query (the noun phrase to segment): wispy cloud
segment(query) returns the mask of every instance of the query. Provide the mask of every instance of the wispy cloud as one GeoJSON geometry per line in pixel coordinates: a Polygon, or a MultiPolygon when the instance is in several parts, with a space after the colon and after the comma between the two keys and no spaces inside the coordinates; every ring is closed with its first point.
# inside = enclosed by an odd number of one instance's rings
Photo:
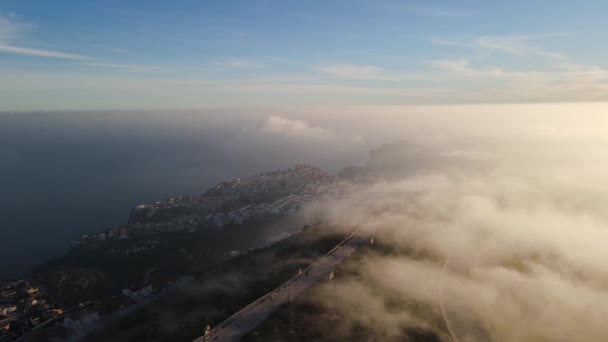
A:
{"type": "Polygon", "coordinates": [[[395,83],[420,82],[439,82],[458,77],[499,77],[503,75],[503,71],[499,68],[491,66],[487,66],[482,68],[475,68],[465,59],[430,60],[425,62],[435,70],[429,71],[411,71],[407,72],[391,70],[386,70],[378,66],[368,65],[339,65],[319,66],[314,69],[322,73],[336,78],[361,80],[384,81],[395,83]]]}
{"type": "Polygon", "coordinates": [[[565,56],[557,52],[547,50],[537,46],[532,42],[546,39],[557,38],[573,34],[568,32],[559,32],[555,33],[536,34],[516,35],[488,36],[483,36],[473,39],[455,39],[439,37],[434,37],[430,40],[433,45],[444,46],[452,46],[499,51],[510,55],[523,56],[535,55],[555,60],[564,60],[565,56]]]}
{"type": "Polygon", "coordinates": [[[456,74],[467,77],[489,77],[493,78],[500,77],[504,77],[506,73],[501,69],[497,67],[492,67],[474,68],[466,59],[458,59],[454,60],[431,60],[426,63],[442,72],[446,72],[450,74],[456,74]]]}
{"type": "Polygon", "coordinates": [[[432,60],[427,63],[431,65],[442,70],[453,72],[470,72],[471,70],[468,61],[462,59],[457,60],[432,60]]]}
{"type": "Polygon", "coordinates": [[[341,78],[358,79],[385,79],[386,77],[381,67],[372,65],[359,65],[342,64],[338,65],[331,65],[319,66],[315,67],[316,70],[322,73],[327,75],[341,78]]]}
{"type": "Polygon", "coordinates": [[[90,59],[90,57],[82,55],[53,50],[36,48],[21,46],[15,43],[18,39],[28,31],[32,30],[34,26],[28,23],[21,22],[18,16],[14,13],[4,14],[0,14],[0,52],[21,55],[42,57],[64,59],[70,59],[79,60],[90,59]]]}
{"type": "Polygon", "coordinates": [[[408,5],[399,6],[409,12],[419,15],[431,17],[465,17],[470,16],[474,14],[474,12],[465,10],[449,8],[442,7],[436,6],[426,5],[406,4],[408,5]]]}
{"type": "MultiPolygon", "coordinates": [[[[83,104],[94,100],[97,93],[107,94],[106,108],[117,108],[126,105],[130,108],[148,108],[161,107],[190,108],[210,106],[221,106],[278,105],[389,105],[455,103],[494,103],[588,101],[608,100],[608,75],[604,70],[535,72],[523,72],[503,71],[504,75],[494,76],[473,64],[468,65],[474,72],[450,72],[442,70],[430,71],[426,74],[428,81],[422,84],[406,85],[397,84],[368,86],[361,84],[345,84],[337,80],[333,82],[311,79],[295,79],[287,75],[285,79],[213,80],[153,77],[143,79],[124,72],[120,75],[92,75],[76,70],[70,72],[0,71],[0,106],[8,109],[13,97],[27,88],[41,94],[51,94],[61,83],[66,98],[54,109],[77,108],[88,108],[83,104]],[[70,102],[68,94],[79,94],[79,102],[70,102]],[[123,100],[123,95],[128,92],[130,96],[127,105],[123,100]],[[235,99],[233,103],[224,102],[227,97],[235,99]],[[93,88],[96,92],[82,91],[93,88]]],[[[36,109],[47,109],[48,103],[55,103],[50,99],[19,108],[36,109]]]]}
{"type": "Polygon", "coordinates": [[[539,71],[527,71],[507,70],[492,66],[480,67],[472,65],[465,60],[430,61],[427,63],[438,70],[434,80],[446,83],[452,81],[457,83],[462,82],[478,87],[483,84],[483,92],[478,88],[472,92],[464,90],[452,89],[451,94],[460,93],[462,98],[476,95],[479,100],[485,99],[493,102],[539,101],[591,101],[608,99],[608,71],[598,66],[587,66],[569,62],[567,60],[553,66],[549,70],[539,71]],[[499,83],[494,82],[488,85],[487,81],[499,81],[499,83]]]}
{"type": "Polygon", "coordinates": [[[484,68],[471,66],[465,59],[446,61],[431,61],[427,63],[437,69],[463,79],[479,78],[500,79],[502,85],[494,85],[492,89],[485,88],[484,95],[500,98],[528,99],[532,98],[545,101],[571,99],[580,99],[591,100],[606,99],[608,95],[608,70],[596,65],[589,65],[581,64],[571,60],[567,55],[557,52],[548,50],[538,46],[538,41],[563,37],[572,35],[572,32],[555,32],[553,33],[494,36],[485,36],[472,39],[450,39],[434,37],[431,42],[435,45],[463,47],[475,50],[496,51],[512,56],[531,59],[542,59],[544,67],[540,70],[506,70],[493,66],[484,68]]]}
{"type": "Polygon", "coordinates": [[[113,46],[102,44],[90,44],[91,47],[104,50],[105,51],[116,54],[130,54],[133,52],[128,49],[120,47],[113,46]]]}
{"type": "Polygon", "coordinates": [[[262,69],[268,67],[266,64],[255,61],[248,59],[233,57],[227,57],[217,64],[226,67],[244,69],[262,69]]]}
{"type": "Polygon", "coordinates": [[[0,52],[22,55],[43,57],[65,59],[69,59],[80,60],[89,59],[92,57],[81,55],[62,52],[51,50],[42,49],[38,49],[16,46],[12,45],[0,44],[0,52]]]}
{"type": "Polygon", "coordinates": [[[561,54],[556,52],[546,50],[530,44],[531,41],[536,40],[561,36],[562,35],[551,34],[549,35],[505,36],[489,36],[481,37],[474,41],[475,45],[483,48],[497,50],[514,55],[536,55],[557,60],[562,60],[566,58],[561,54]]]}
{"type": "Polygon", "coordinates": [[[21,22],[19,21],[19,17],[15,14],[11,12],[4,14],[0,11],[0,42],[8,41],[17,37],[25,32],[34,28],[34,26],[30,24],[21,22]]]}
{"type": "Polygon", "coordinates": [[[161,69],[159,67],[143,65],[121,64],[99,63],[80,63],[81,65],[88,66],[104,68],[108,68],[125,69],[131,71],[148,71],[157,70],[161,69]]]}
{"type": "Polygon", "coordinates": [[[473,42],[465,40],[451,38],[439,37],[432,37],[431,39],[431,43],[432,45],[443,46],[452,46],[461,47],[472,48],[476,46],[473,42]]]}

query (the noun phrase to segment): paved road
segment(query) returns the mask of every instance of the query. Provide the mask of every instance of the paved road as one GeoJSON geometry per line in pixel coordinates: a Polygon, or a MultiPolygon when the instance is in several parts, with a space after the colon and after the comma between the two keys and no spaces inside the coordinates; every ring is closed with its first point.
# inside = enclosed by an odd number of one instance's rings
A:
{"type": "Polygon", "coordinates": [[[325,255],[316,261],[303,271],[302,275],[297,275],[284,283],[274,290],[268,293],[239,311],[213,328],[210,333],[206,338],[202,336],[196,339],[195,342],[211,341],[214,342],[228,342],[239,341],[243,335],[254,328],[261,323],[282,304],[289,302],[292,297],[294,298],[312,285],[322,280],[327,279],[335,266],[339,264],[348,257],[363,244],[369,241],[367,236],[357,231],[350,235],[342,242],[325,255]]]}

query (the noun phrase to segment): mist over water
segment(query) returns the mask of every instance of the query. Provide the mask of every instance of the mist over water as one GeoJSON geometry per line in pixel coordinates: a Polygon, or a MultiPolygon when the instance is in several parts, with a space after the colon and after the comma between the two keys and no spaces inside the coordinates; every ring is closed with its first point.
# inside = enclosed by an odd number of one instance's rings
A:
{"type": "Polygon", "coordinates": [[[0,113],[0,261],[0,277],[16,276],[51,257],[63,255],[73,239],[84,233],[105,229],[126,223],[130,209],[137,204],[159,200],[178,195],[197,195],[219,181],[292,166],[297,163],[307,163],[332,171],[338,170],[341,166],[364,158],[366,149],[351,148],[351,142],[342,142],[329,132],[288,120],[277,125],[266,112],[249,113],[222,111],[208,111],[182,112],[70,112],[0,113]],[[310,136],[310,131],[322,134],[310,136]]]}

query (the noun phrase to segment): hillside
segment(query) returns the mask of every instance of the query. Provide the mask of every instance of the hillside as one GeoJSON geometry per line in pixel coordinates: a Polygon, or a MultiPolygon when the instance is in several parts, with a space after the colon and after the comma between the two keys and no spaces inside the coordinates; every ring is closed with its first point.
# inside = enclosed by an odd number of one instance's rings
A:
{"type": "Polygon", "coordinates": [[[42,289],[37,302],[49,302],[39,307],[18,309],[7,316],[11,323],[5,327],[8,336],[17,336],[23,331],[38,330],[37,324],[54,327],[68,325],[75,330],[87,320],[95,321],[124,307],[147,300],[170,287],[172,283],[183,277],[199,273],[219,263],[268,245],[300,231],[306,223],[298,214],[299,210],[325,194],[336,182],[337,178],[311,166],[298,165],[292,168],[264,173],[250,177],[228,180],[215,185],[196,198],[182,196],[148,204],[139,205],[132,209],[128,223],[102,231],[83,235],[74,242],[69,252],[64,256],[50,260],[31,271],[29,279],[42,289]],[[58,316],[49,310],[62,310],[65,314],[58,316]]]}
{"type": "Polygon", "coordinates": [[[383,256],[408,255],[415,258],[425,258],[410,251],[398,250],[376,238],[374,245],[366,245],[334,270],[334,278],[330,281],[321,282],[312,287],[289,303],[283,305],[265,321],[243,337],[243,342],[282,341],[311,341],[344,342],[352,341],[391,342],[403,341],[414,342],[450,342],[438,306],[421,302],[414,298],[404,298],[400,296],[379,296],[370,303],[369,298],[364,298],[363,287],[353,287],[353,283],[373,289],[369,296],[374,297],[374,291],[383,291],[368,279],[359,266],[368,258],[383,256]],[[375,306],[380,306],[398,315],[409,310],[416,313],[415,317],[401,317],[401,321],[389,322],[379,314],[374,317],[375,306]],[[425,320],[431,323],[425,328],[411,327],[407,322],[416,319],[425,320]],[[337,303],[349,303],[345,306],[337,303]],[[386,326],[392,327],[387,331],[386,326]]]}
{"type": "Polygon", "coordinates": [[[327,227],[316,227],[295,234],[270,246],[250,252],[199,272],[191,278],[187,278],[177,283],[152,302],[128,314],[113,320],[88,334],[83,340],[90,341],[167,341],[190,341],[201,335],[206,325],[214,326],[238,310],[279,285],[296,274],[300,268],[304,268],[344,239],[344,234],[329,233],[327,227]]]}

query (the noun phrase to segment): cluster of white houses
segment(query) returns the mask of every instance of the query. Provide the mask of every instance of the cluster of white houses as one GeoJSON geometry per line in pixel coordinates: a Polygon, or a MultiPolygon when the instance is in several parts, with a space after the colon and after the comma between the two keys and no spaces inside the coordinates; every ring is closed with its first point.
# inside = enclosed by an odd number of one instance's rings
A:
{"type": "Polygon", "coordinates": [[[103,232],[87,234],[80,237],[72,246],[78,246],[91,242],[113,239],[118,240],[135,238],[162,233],[177,231],[186,231],[193,232],[202,228],[220,229],[230,224],[243,224],[249,220],[263,217],[293,214],[325,193],[335,184],[336,179],[319,169],[304,165],[298,165],[293,168],[265,173],[253,177],[232,179],[218,184],[199,197],[176,197],[160,202],[138,205],[132,210],[129,224],[112,228],[103,232]]]}

